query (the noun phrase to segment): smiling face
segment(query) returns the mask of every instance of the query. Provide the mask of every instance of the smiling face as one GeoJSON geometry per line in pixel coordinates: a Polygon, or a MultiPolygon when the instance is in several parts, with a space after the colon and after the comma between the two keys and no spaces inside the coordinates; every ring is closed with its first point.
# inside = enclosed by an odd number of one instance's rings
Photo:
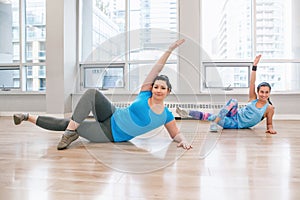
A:
{"type": "Polygon", "coordinates": [[[170,90],[167,85],[166,81],[162,80],[156,80],[153,85],[152,90],[152,97],[157,100],[164,100],[166,97],[170,92],[170,90]]]}
{"type": "Polygon", "coordinates": [[[270,95],[270,88],[267,86],[261,86],[258,90],[258,96],[259,100],[263,101],[267,101],[270,95]]]}

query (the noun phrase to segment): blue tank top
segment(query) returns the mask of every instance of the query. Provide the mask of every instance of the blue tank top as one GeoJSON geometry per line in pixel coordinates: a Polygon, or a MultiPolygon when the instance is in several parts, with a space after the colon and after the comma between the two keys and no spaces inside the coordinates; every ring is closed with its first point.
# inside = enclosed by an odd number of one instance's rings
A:
{"type": "Polygon", "coordinates": [[[244,107],[238,110],[237,120],[238,122],[238,128],[248,128],[253,126],[259,123],[261,120],[269,104],[268,102],[261,108],[257,108],[256,105],[258,99],[257,99],[250,102],[244,107]]]}
{"type": "Polygon", "coordinates": [[[171,111],[170,112],[166,106],[164,110],[161,114],[157,114],[152,111],[148,103],[148,99],[151,97],[152,93],[151,91],[143,91],[139,93],[139,94],[129,107],[123,108],[117,108],[111,118],[111,124],[112,134],[114,142],[118,142],[127,141],[139,135],[143,134],[167,123],[175,119],[174,117],[171,111]]]}

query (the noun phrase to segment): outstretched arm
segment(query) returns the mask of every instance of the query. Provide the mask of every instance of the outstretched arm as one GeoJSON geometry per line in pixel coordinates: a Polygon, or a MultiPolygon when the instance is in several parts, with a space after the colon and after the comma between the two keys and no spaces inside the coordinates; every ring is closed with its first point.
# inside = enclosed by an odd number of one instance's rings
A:
{"type": "Polygon", "coordinates": [[[192,148],[191,144],[189,144],[184,136],[184,135],[181,134],[176,124],[175,120],[173,120],[166,124],[165,125],[165,126],[170,136],[174,141],[178,143],[177,147],[181,147],[188,150],[192,148]]]}
{"type": "Polygon", "coordinates": [[[257,98],[257,95],[255,89],[256,73],[256,69],[261,57],[261,55],[260,55],[256,56],[256,57],[253,62],[253,67],[251,73],[250,79],[249,94],[249,101],[253,100],[257,98]]]}
{"type": "Polygon", "coordinates": [[[153,67],[149,74],[147,76],[141,88],[141,91],[148,91],[152,89],[152,85],[153,81],[159,74],[162,70],[167,60],[171,54],[174,49],[175,49],[183,43],[184,43],[185,40],[183,39],[179,39],[181,40],[178,40],[169,46],[168,50],[163,54],[153,67]]]}

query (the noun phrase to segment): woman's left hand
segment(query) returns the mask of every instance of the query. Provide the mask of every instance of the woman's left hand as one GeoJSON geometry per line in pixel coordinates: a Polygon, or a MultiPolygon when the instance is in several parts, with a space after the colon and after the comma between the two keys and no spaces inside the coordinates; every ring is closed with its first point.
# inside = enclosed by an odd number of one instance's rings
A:
{"type": "Polygon", "coordinates": [[[253,62],[253,66],[257,66],[260,60],[261,56],[262,55],[257,55],[254,60],[253,62]]]}
{"type": "Polygon", "coordinates": [[[192,149],[191,143],[190,145],[187,141],[182,141],[176,146],[178,147],[182,147],[182,148],[187,150],[192,149]]]}
{"type": "Polygon", "coordinates": [[[169,47],[169,51],[171,52],[183,43],[185,42],[185,39],[180,39],[170,45],[169,47]]]}

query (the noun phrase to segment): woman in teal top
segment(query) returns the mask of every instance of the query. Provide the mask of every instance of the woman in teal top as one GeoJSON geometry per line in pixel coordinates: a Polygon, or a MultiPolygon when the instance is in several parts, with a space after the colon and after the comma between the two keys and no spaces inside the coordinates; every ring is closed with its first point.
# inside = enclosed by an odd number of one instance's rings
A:
{"type": "MultiPolygon", "coordinates": [[[[118,142],[127,141],[135,137],[144,133],[152,130],[162,125],[167,124],[173,120],[174,120],[174,116],[169,109],[165,107],[158,112],[154,112],[149,105],[149,98],[150,100],[153,92],[145,90],[147,91],[141,91],[133,103],[129,107],[117,109],[113,114],[111,120],[111,126],[114,142],[118,142]]],[[[162,80],[167,77],[162,75],[156,78],[162,80]]]]}
{"type": "Polygon", "coordinates": [[[164,100],[171,91],[171,85],[167,76],[159,75],[172,51],[182,44],[185,40],[181,39],[170,45],[168,49],[160,58],[147,76],[136,99],[129,107],[123,108],[117,108],[99,91],[95,89],[89,89],[84,93],[77,104],[71,119],[60,119],[44,116],[34,116],[27,113],[14,114],[14,121],[16,126],[25,120],[29,121],[45,129],[59,131],[65,131],[57,147],[58,150],[65,149],[80,136],[85,138],[90,141],[95,142],[121,142],[128,141],[137,136],[148,132],[160,126],[164,125],[172,139],[178,143],[178,147],[190,150],[191,146],[177,128],[173,114],[164,105],[164,100]],[[95,120],[85,120],[89,115],[92,111],[95,120]]]}
{"type": "Polygon", "coordinates": [[[271,87],[269,83],[265,82],[260,83],[257,87],[257,94],[255,91],[255,86],[257,65],[262,55],[257,55],[253,63],[253,66],[250,79],[249,98],[249,103],[244,107],[238,109],[238,101],[235,99],[230,99],[224,107],[220,111],[218,115],[214,115],[209,113],[206,113],[195,110],[186,110],[179,108],[176,109],[177,113],[182,117],[191,117],[195,119],[212,121],[210,128],[212,132],[218,131],[217,125],[227,129],[233,128],[237,129],[242,128],[249,128],[254,126],[266,117],[267,128],[267,132],[272,134],[276,134],[276,132],[273,128],[273,124],[272,120],[274,113],[274,108],[271,103],[269,98],[271,90],[271,87]]]}

